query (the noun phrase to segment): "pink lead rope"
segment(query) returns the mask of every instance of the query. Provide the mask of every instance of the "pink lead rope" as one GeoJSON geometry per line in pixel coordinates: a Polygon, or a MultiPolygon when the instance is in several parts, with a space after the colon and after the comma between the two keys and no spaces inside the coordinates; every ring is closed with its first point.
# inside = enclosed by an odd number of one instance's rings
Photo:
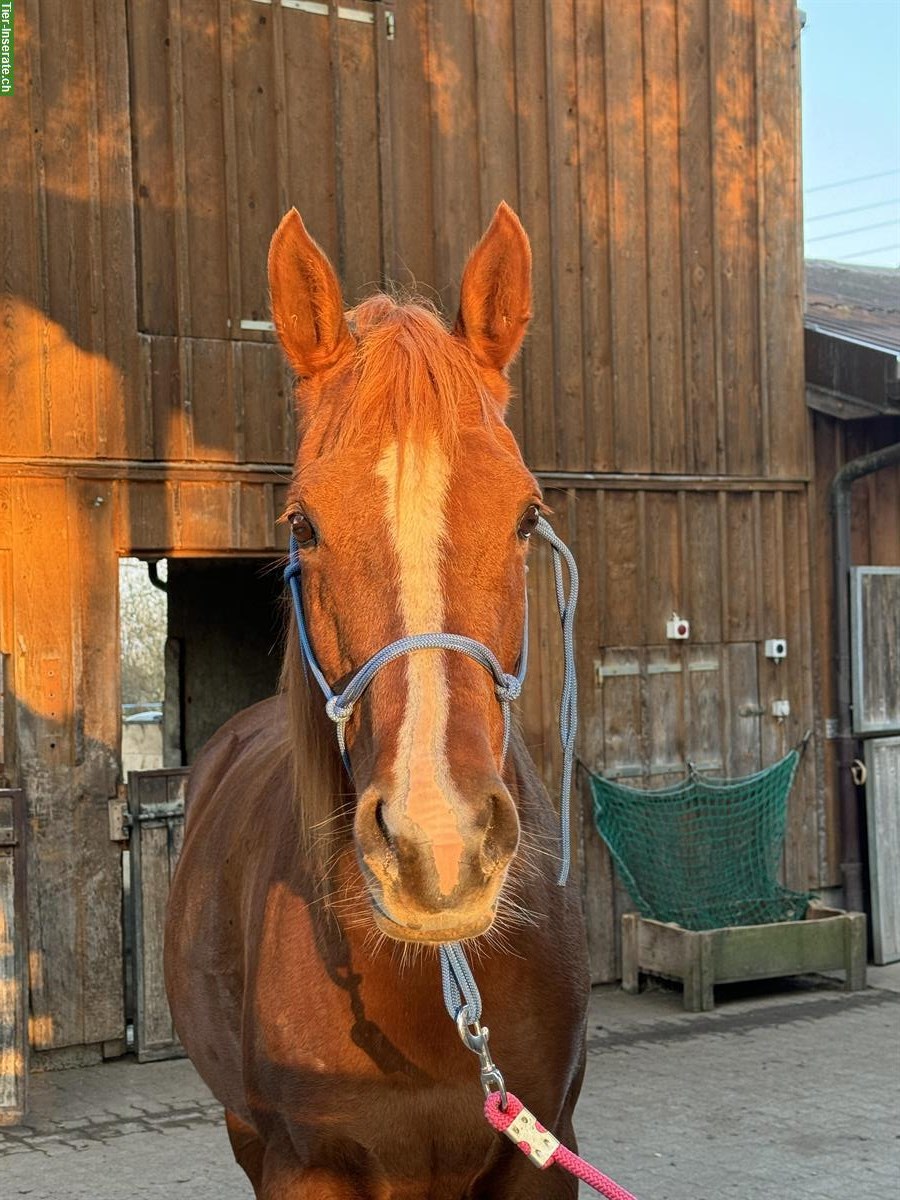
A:
{"type": "Polygon", "coordinates": [[[508,1137],[534,1164],[543,1169],[553,1164],[558,1165],[610,1200],[637,1200],[634,1196],[587,1162],[558,1142],[536,1119],[514,1094],[507,1092],[507,1108],[503,1110],[501,1092],[495,1091],[486,1096],[484,1108],[485,1117],[494,1129],[508,1137]]]}

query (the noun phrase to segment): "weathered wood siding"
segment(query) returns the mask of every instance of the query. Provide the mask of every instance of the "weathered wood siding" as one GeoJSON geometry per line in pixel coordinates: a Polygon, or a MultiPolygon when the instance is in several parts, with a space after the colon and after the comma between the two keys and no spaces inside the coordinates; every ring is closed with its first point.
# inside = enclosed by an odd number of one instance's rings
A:
{"type": "MultiPolygon", "coordinates": [[[[0,129],[11,174],[0,214],[0,405],[0,635],[10,699],[3,769],[26,790],[31,881],[32,1037],[39,1049],[91,1042],[114,1050],[122,1034],[119,848],[107,837],[106,800],[115,793],[118,767],[117,555],[128,552],[269,555],[284,542],[275,522],[295,436],[288,378],[271,334],[241,324],[266,319],[265,248],[280,212],[294,202],[340,269],[349,302],[388,280],[417,285],[453,316],[462,263],[501,197],[518,207],[534,243],[535,320],[515,377],[512,420],[531,466],[540,472],[589,579],[582,620],[583,757],[591,763],[659,778],[694,748],[736,769],[768,758],[802,731],[812,703],[809,602],[807,423],[803,404],[798,186],[797,19],[793,0],[561,0],[410,0],[402,6],[343,0],[371,23],[254,0],[24,0],[18,13],[17,98],[0,107],[0,129]],[[673,653],[659,631],[672,605],[695,623],[690,650],[673,653]],[[780,634],[793,646],[777,677],[759,657],[759,638],[780,634]],[[771,698],[788,680],[789,722],[739,713],[771,698]]],[[[837,853],[819,746],[796,794],[786,865],[791,883],[829,882],[837,853]]],[[[546,615],[525,710],[530,737],[547,765],[557,647],[546,615]]],[[[596,963],[612,971],[609,907],[595,899],[596,963]]],[[[593,839],[586,846],[601,893],[609,866],[593,839]]]]}
{"type": "Polygon", "coordinates": [[[3,214],[6,358],[12,417],[3,432],[5,455],[290,462],[293,436],[288,388],[272,336],[240,324],[267,319],[266,249],[278,216],[293,202],[341,270],[349,302],[386,280],[420,285],[452,314],[464,259],[501,197],[516,205],[533,239],[536,315],[517,376],[522,397],[513,412],[529,463],[538,470],[651,472],[803,478],[807,467],[802,385],[798,184],[796,10],[791,0],[656,0],[614,5],[592,0],[471,0],[467,5],[411,0],[396,11],[396,38],[385,42],[385,4],[356,3],[371,25],[253,0],[105,4],[97,18],[88,0],[30,0],[19,60],[23,95],[2,114],[6,144],[20,169],[3,214]]]}

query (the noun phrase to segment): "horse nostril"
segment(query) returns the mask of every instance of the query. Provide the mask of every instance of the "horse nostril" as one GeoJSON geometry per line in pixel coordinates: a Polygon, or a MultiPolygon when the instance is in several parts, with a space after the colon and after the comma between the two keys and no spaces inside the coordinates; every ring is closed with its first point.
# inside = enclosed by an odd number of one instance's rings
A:
{"type": "Polygon", "coordinates": [[[518,841],[518,823],[514,808],[508,798],[492,794],[488,799],[486,824],[482,844],[482,863],[487,874],[492,874],[500,867],[505,865],[515,852],[518,841]]]}
{"type": "Polygon", "coordinates": [[[379,800],[375,807],[374,817],[376,826],[384,841],[388,848],[393,849],[393,842],[384,815],[384,804],[383,800],[379,800]]]}

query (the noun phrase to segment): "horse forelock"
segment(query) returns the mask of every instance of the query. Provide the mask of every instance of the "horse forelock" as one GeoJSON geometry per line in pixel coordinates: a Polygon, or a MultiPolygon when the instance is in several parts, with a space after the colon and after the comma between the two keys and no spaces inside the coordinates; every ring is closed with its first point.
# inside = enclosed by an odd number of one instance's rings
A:
{"type": "Polygon", "coordinates": [[[356,342],[349,374],[324,392],[318,390],[306,406],[303,384],[298,394],[306,431],[318,425],[317,449],[335,452],[364,444],[379,447],[390,441],[419,444],[426,441],[438,444],[451,458],[456,450],[461,428],[466,425],[493,425],[501,415],[508,393],[499,375],[489,389],[483,374],[463,340],[451,334],[437,312],[422,301],[400,301],[382,292],[367,298],[346,315],[356,342]]]}

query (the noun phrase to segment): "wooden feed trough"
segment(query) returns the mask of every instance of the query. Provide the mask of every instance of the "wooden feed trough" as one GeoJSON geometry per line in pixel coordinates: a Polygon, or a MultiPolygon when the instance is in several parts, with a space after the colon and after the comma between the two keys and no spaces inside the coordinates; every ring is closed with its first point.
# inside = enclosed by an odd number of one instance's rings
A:
{"type": "Polygon", "coordinates": [[[631,994],[640,992],[642,973],[681,981],[684,989],[684,1009],[694,1012],[714,1009],[714,985],[841,969],[845,970],[845,991],[862,990],[866,985],[866,919],[863,913],[849,913],[811,903],[803,921],[788,921],[696,931],[627,913],[622,918],[623,989],[631,994]]]}

